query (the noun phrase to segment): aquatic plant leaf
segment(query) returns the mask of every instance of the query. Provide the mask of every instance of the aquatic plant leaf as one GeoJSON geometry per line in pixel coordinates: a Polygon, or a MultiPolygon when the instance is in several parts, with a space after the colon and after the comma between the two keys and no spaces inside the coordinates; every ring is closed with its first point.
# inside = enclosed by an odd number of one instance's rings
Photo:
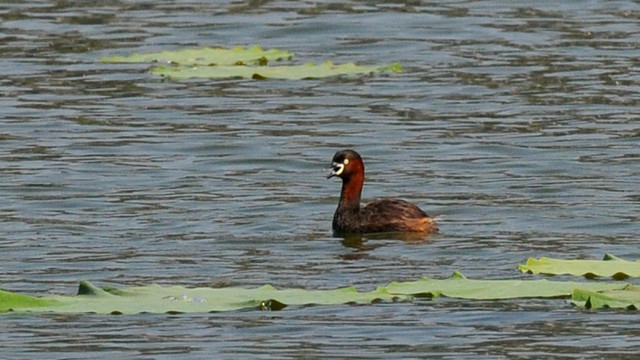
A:
{"type": "Polygon", "coordinates": [[[623,279],[629,277],[636,277],[640,276],[640,262],[634,261],[628,261],[621,259],[607,253],[602,260],[568,260],[548,258],[545,257],[538,259],[529,258],[525,264],[519,265],[519,269],[524,272],[528,272],[534,274],[543,274],[554,275],[567,274],[579,276],[594,277],[598,276],[605,277],[611,276],[615,279],[623,279]]]}
{"type": "Polygon", "coordinates": [[[341,64],[337,65],[330,62],[326,62],[319,65],[311,63],[301,65],[263,66],[256,67],[250,66],[158,66],[151,69],[150,72],[156,74],[175,80],[195,78],[202,78],[217,79],[221,78],[278,79],[296,80],[316,78],[321,78],[345,75],[359,75],[380,72],[400,72],[402,68],[399,64],[394,64],[387,66],[363,66],[352,63],[341,64]]]}
{"type": "Polygon", "coordinates": [[[257,46],[250,48],[237,47],[232,49],[218,48],[185,49],[181,50],[141,54],[136,53],[126,56],[105,57],[101,61],[112,63],[155,63],[162,64],[151,68],[149,72],[177,80],[193,78],[219,79],[224,78],[241,78],[264,79],[269,78],[297,80],[311,78],[321,78],[342,75],[358,75],[379,72],[400,72],[403,68],[398,64],[393,64],[386,66],[363,66],[350,63],[338,65],[328,62],[318,65],[311,63],[297,65],[265,66],[271,62],[292,58],[292,53],[277,49],[263,50],[257,46]]]}
{"type": "Polygon", "coordinates": [[[389,293],[396,294],[419,295],[436,297],[440,295],[453,298],[485,300],[499,300],[521,298],[543,298],[570,297],[575,289],[580,288],[594,291],[624,288],[625,284],[589,282],[557,281],[549,281],[545,279],[535,280],[480,280],[468,279],[456,271],[449,279],[433,279],[424,277],[416,281],[404,282],[392,282],[385,288],[389,293]]]}
{"type": "Polygon", "coordinates": [[[577,306],[590,309],[611,308],[618,308],[631,309],[635,310],[640,309],[640,288],[633,285],[628,285],[621,289],[616,289],[601,291],[592,291],[581,289],[576,289],[572,296],[571,303],[577,306]]]}
{"type": "Polygon", "coordinates": [[[224,288],[187,288],[179,286],[164,287],[157,285],[153,285],[121,289],[109,288],[101,289],[83,280],[80,285],[77,296],[49,296],[39,298],[5,292],[7,301],[0,297],[0,312],[12,311],[19,312],[29,311],[66,313],[135,314],[133,313],[212,312],[246,309],[278,309],[288,305],[299,305],[316,304],[321,305],[351,303],[369,303],[376,300],[387,301],[396,300],[403,297],[387,293],[382,287],[370,292],[359,292],[353,287],[331,290],[277,289],[269,285],[251,289],[234,287],[224,288]]]}
{"type": "Polygon", "coordinates": [[[445,296],[454,298],[491,300],[540,297],[544,298],[569,297],[577,289],[594,292],[623,289],[627,284],[592,282],[558,282],[543,280],[471,280],[458,273],[454,273],[450,278],[440,279],[422,278],[416,281],[400,282],[393,282],[386,286],[381,286],[370,292],[360,292],[352,287],[330,290],[278,289],[268,285],[252,289],[235,287],[223,288],[187,288],[179,286],[165,287],[153,285],[121,289],[109,288],[101,289],[87,282],[81,282],[77,296],[58,296],[34,297],[6,292],[0,292],[0,312],[13,311],[18,312],[97,313],[103,314],[118,313],[128,314],[141,313],[204,312],[226,311],[244,309],[266,309],[277,310],[289,305],[321,305],[406,300],[410,299],[414,296],[428,296],[432,297],[445,296]]]}
{"type": "Polygon", "coordinates": [[[276,61],[289,59],[293,56],[290,52],[276,49],[264,50],[257,46],[249,48],[236,47],[231,49],[206,47],[198,49],[185,49],[173,51],[165,51],[154,53],[141,54],[137,53],[127,56],[106,57],[102,59],[103,62],[114,63],[147,63],[154,62],[166,64],[177,64],[186,66],[203,65],[209,66],[214,65],[265,65],[270,61],[276,61]]]}
{"type": "Polygon", "coordinates": [[[13,308],[39,308],[54,307],[59,304],[57,301],[51,298],[42,298],[9,292],[8,291],[0,290],[0,312],[3,312],[13,308]]]}

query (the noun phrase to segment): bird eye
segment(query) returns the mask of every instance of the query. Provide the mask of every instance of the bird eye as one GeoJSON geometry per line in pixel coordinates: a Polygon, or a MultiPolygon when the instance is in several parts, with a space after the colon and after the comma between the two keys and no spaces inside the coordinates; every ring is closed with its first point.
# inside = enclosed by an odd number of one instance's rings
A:
{"type": "Polygon", "coordinates": [[[345,165],[349,164],[349,159],[344,159],[343,164],[345,165]]]}

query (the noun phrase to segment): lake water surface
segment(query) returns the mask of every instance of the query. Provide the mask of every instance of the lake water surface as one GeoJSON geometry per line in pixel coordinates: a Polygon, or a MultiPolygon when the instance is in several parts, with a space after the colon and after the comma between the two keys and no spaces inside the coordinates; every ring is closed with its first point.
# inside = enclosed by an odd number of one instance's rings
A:
{"type": "MultiPolygon", "coordinates": [[[[329,289],[352,285],[364,291],[394,280],[412,280],[422,276],[447,277],[456,269],[471,278],[535,278],[516,271],[528,257],[601,258],[606,252],[628,259],[640,259],[640,122],[640,4],[627,1],[468,1],[434,2],[286,1],[195,1],[7,2],[0,5],[0,288],[36,295],[73,294],[81,280],[118,287],[149,284],[196,286],[258,286],[268,283],[281,288],[329,289]],[[101,57],[206,46],[254,46],[292,50],[294,63],[332,61],[336,63],[403,64],[403,73],[301,81],[228,79],[172,82],[147,73],[148,64],[104,64],[101,57]],[[327,166],[336,150],[349,147],[360,151],[368,168],[363,199],[391,196],[410,199],[440,219],[440,233],[420,243],[383,238],[349,241],[331,236],[331,219],[339,196],[339,180],[325,180],[327,166]]],[[[28,314],[1,316],[0,358],[116,359],[235,358],[309,359],[340,358],[441,358],[445,359],[635,358],[640,350],[640,313],[629,311],[586,311],[572,307],[563,300],[521,300],[498,302],[419,299],[411,303],[287,308],[279,312],[245,311],[211,314],[143,314],[131,316],[28,314]]]]}

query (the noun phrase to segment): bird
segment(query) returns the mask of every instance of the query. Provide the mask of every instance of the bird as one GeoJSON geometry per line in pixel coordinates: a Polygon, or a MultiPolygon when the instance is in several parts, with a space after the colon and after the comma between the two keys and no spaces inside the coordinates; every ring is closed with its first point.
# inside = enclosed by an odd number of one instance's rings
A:
{"type": "Polygon", "coordinates": [[[389,198],[376,200],[361,206],[361,195],[364,182],[365,170],[362,158],[355,150],[348,149],[335,152],[327,179],[338,177],[342,179],[342,188],[339,202],[332,221],[332,227],[334,234],[358,234],[394,232],[430,234],[438,231],[436,221],[414,204],[404,200],[389,198]]]}

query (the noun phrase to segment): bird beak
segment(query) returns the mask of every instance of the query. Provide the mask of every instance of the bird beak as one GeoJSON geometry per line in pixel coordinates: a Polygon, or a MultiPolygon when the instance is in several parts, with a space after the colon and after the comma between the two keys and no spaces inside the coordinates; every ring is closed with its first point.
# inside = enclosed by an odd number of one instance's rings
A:
{"type": "Polygon", "coordinates": [[[330,168],[330,172],[327,177],[327,179],[331,178],[332,177],[341,175],[344,170],[344,164],[333,162],[330,168]]]}

